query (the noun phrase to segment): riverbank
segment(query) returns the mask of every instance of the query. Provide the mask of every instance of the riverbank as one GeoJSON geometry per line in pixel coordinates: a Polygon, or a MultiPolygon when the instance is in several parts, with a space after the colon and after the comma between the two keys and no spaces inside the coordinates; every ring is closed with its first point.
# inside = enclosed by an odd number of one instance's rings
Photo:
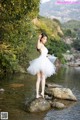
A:
{"type": "Polygon", "coordinates": [[[37,113],[39,114],[29,113],[24,110],[24,104],[26,100],[27,102],[35,98],[35,90],[36,76],[32,76],[28,74],[19,74],[11,75],[9,74],[1,78],[0,83],[0,88],[4,88],[2,89],[6,90],[2,93],[0,93],[0,111],[7,111],[9,114],[9,119],[14,120],[32,120],[48,120],[52,119],[59,120],[63,119],[67,120],[67,116],[69,119],[69,120],[73,120],[77,119],[79,120],[79,114],[78,114],[80,110],[80,69],[79,71],[74,68],[67,67],[63,67],[59,69],[57,75],[55,75],[47,79],[47,82],[51,82],[53,83],[62,85],[67,88],[70,88],[76,96],[78,100],[76,103],[71,105],[68,109],[62,110],[54,110],[54,108],[51,109],[51,110],[41,113],[43,112],[37,113]],[[76,114],[73,114],[74,113],[76,114]]]}

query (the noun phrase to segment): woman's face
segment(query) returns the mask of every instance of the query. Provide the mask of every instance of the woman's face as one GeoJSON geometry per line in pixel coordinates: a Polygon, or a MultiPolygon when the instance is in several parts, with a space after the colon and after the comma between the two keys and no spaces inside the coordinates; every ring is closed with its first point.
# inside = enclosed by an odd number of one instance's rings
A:
{"type": "Polygon", "coordinates": [[[47,41],[47,37],[45,35],[41,40],[44,45],[47,41]]]}

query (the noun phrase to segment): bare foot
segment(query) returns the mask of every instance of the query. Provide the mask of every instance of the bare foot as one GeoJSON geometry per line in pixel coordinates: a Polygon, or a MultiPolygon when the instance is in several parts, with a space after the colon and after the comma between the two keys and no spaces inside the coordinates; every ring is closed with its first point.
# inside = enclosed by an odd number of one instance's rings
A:
{"type": "Polygon", "coordinates": [[[44,99],[44,94],[42,93],[41,94],[41,95],[44,99]]]}
{"type": "Polygon", "coordinates": [[[42,96],[38,95],[37,94],[36,98],[40,98],[42,96]]]}

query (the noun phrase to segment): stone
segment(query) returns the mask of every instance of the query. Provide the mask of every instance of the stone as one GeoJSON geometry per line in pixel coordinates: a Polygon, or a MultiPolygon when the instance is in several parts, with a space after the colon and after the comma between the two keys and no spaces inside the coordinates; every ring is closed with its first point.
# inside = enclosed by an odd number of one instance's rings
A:
{"type": "Polygon", "coordinates": [[[62,109],[66,107],[63,103],[57,102],[52,102],[52,105],[50,106],[60,109],[62,109]]]}
{"type": "Polygon", "coordinates": [[[24,87],[24,84],[18,83],[17,83],[10,84],[11,87],[16,88],[20,87],[24,87]]]}
{"type": "Polygon", "coordinates": [[[3,92],[6,91],[2,88],[1,87],[0,92],[3,92]]]}
{"type": "Polygon", "coordinates": [[[26,107],[26,110],[29,112],[38,112],[45,111],[51,108],[51,104],[46,100],[42,98],[37,98],[39,99],[35,99],[33,100],[29,103],[28,104],[26,107]]]}
{"type": "Polygon", "coordinates": [[[48,100],[52,100],[53,98],[53,96],[51,96],[45,95],[45,99],[48,100]]]}
{"type": "Polygon", "coordinates": [[[53,83],[46,83],[46,87],[50,88],[54,88],[58,87],[61,88],[63,86],[53,83]]]}
{"type": "Polygon", "coordinates": [[[47,88],[45,93],[49,95],[51,95],[55,97],[56,98],[64,99],[76,101],[78,100],[76,98],[70,89],[68,88],[47,88]]]}

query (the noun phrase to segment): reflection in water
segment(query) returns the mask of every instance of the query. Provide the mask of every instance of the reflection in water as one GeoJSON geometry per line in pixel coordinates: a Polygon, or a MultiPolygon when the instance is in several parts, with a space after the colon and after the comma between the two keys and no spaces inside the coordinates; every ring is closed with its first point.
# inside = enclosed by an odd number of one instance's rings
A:
{"type": "MultiPolygon", "coordinates": [[[[49,111],[44,119],[45,120],[79,120],[80,116],[80,107],[78,107],[78,104],[76,105],[63,110],[53,110],[49,111]]],[[[79,105],[80,105],[80,104],[79,103],[79,105]]]]}
{"type": "Polygon", "coordinates": [[[80,73],[80,69],[67,67],[67,68],[64,67],[60,69],[59,70],[57,74],[47,78],[47,82],[52,82],[63,85],[65,87],[69,87],[74,93],[78,99],[78,102],[70,107],[63,110],[57,111],[59,110],[53,110],[55,109],[48,111],[50,112],[37,113],[39,114],[33,113],[28,113],[24,111],[24,104],[25,100],[27,102],[35,97],[35,90],[36,76],[34,76],[27,74],[21,74],[11,75],[7,75],[1,78],[0,83],[0,88],[2,88],[6,90],[2,93],[0,93],[0,111],[5,111],[9,112],[9,119],[12,120],[45,120],[74,120],[79,118],[80,104],[80,73]]]}
{"type": "MultiPolygon", "coordinates": [[[[71,106],[70,106],[67,108],[63,110],[51,110],[47,113],[45,118],[43,119],[46,120],[77,120],[75,119],[79,120],[80,118],[80,70],[78,67],[77,69],[72,67],[73,68],[67,67],[66,69],[64,68],[58,72],[58,75],[53,77],[52,81],[56,83],[61,84],[65,87],[67,87],[71,89],[72,89],[73,92],[76,96],[78,100],[77,103],[76,103],[71,106]]],[[[50,80],[51,82],[51,79],[50,80]]]]}

